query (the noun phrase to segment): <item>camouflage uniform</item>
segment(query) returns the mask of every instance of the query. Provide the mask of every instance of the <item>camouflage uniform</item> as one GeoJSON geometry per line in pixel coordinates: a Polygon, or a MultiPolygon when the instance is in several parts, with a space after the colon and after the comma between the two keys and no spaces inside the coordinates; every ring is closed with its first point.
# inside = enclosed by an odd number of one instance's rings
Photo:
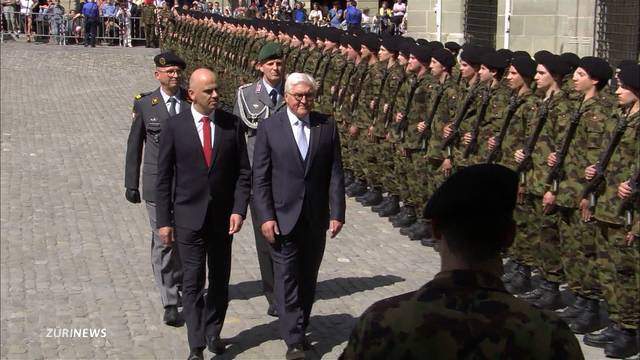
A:
{"type": "Polygon", "coordinates": [[[349,155],[345,159],[343,158],[344,167],[354,172],[359,177],[363,176],[361,172],[356,173],[355,165],[357,154],[357,139],[354,139],[349,133],[349,129],[353,121],[352,115],[355,104],[354,101],[356,96],[359,95],[360,89],[366,75],[367,75],[368,65],[365,61],[362,61],[356,65],[353,72],[350,77],[347,85],[342,90],[342,100],[339,104],[339,115],[342,119],[343,124],[347,133],[346,139],[346,150],[349,155]]]}
{"type": "Polygon", "coordinates": [[[438,273],[433,280],[416,291],[386,299],[376,303],[364,312],[350,337],[349,342],[340,358],[345,360],[356,359],[417,359],[427,357],[431,359],[495,359],[502,358],[525,359],[583,359],[579,344],[565,323],[549,312],[540,311],[507,293],[501,280],[492,274],[460,270],[438,273]]]}
{"type": "Polygon", "coordinates": [[[340,51],[338,49],[326,55],[323,58],[316,77],[319,85],[317,104],[317,110],[322,113],[327,114],[333,114],[333,98],[337,88],[335,85],[339,82],[345,71],[347,62],[345,57],[341,55],[340,51]]]}
{"type": "Polygon", "coordinates": [[[141,19],[144,26],[145,38],[145,43],[146,47],[150,47],[154,46],[155,40],[155,35],[156,15],[155,13],[156,9],[155,5],[143,4],[140,9],[141,15],[141,19]]]}
{"type": "MultiPolygon", "coordinates": [[[[619,324],[622,328],[637,330],[640,323],[640,262],[638,234],[634,243],[630,245],[626,244],[625,237],[629,230],[626,226],[624,216],[618,216],[618,211],[621,201],[617,196],[618,184],[628,180],[631,176],[640,166],[640,111],[627,118],[627,126],[620,142],[613,154],[606,170],[606,187],[602,195],[598,199],[594,215],[598,223],[596,246],[598,254],[599,281],[603,286],[604,297],[607,302],[610,319],[619,324]]],[[[640,213],[640,209],[636,206],[634,210],[636,215],[640,213]]],[[[606,150],[607,143],[601,148],[606,150]]]]}

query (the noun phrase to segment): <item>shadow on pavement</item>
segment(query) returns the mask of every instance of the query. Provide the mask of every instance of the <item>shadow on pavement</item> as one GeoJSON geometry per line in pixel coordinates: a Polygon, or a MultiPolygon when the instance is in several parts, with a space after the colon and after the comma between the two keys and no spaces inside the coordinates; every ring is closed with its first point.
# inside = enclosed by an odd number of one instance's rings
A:
{"type": "MultiPolygon", "coordinates": [[[[348,296],[360,292],[374,289],[380,287],[392,285],[398,282],[406,281],[401,277],[393,275],[377,275],[370,277],[354,277],[334,278],[318,282],[316,293],[316,300],[324,300],[348,296]]],[[[263,295],[262,294],[261,280],[252,280],[229,285],[229,292],[230,300],[246,300],[263,295]]]]}

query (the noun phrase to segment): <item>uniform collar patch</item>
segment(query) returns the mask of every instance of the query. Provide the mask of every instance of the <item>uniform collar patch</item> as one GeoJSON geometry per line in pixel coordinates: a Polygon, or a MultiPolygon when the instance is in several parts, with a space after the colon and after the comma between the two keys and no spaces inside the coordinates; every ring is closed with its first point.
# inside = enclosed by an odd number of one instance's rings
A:
{"type": "Polygon", "coordinates": [[[158,97],[154,97],[152,100],[152,105],[157,105],[160,101],[158,97]]]}

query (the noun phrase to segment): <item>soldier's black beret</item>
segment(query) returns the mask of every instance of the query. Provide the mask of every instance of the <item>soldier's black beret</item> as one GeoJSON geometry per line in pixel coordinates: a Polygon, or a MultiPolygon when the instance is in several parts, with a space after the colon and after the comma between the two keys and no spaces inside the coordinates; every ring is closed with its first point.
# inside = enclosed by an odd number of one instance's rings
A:
{"type": "Polygon", "coordinates": [[[576,69],[579,65],[580,59],[575,53],[567,52],[560,55],[560,58],[568,64],[571,70],[572,71],[576,69]]]}
{"type": "Polygon", "coordinates": [[[409,37],[405,37],[403,41],[399,44],[399,52],[407,57],[409,57],[411,53],[412,47],[415,45],[415,41],[411,38],[409,37]]]}
{"type": "Polygon", "coordinates": [[[390,52],[396,53],[399,52],[400,48],[400,37],[398,36],[386,36],[382,38],[382,42],[381,44],[384,48],[390,52]]]}
{"type": "Polygon", "coordinates": [[[550,55],[540,56],[536,63],[543,65],[552,75],[563,77],[567,74],[571,72],[571,66],[564,61],[563,61],[559,55],[551,54],[550,55]]]}
{"type": "Polygon", "coordinates": [[[432,41],[430,42],[429,43],[430,48],[431,46],[432,51],[436,49],[443,48],[444,48],[444,46],[441,42],[437,41],[432,41]]]}
{"type": "Polygon", "coordinates": [[[182,70],[186,68],[186,63],[179,56],[172,52],[165,52],[155,56],[154,58],[155,66],[159,67],[179,66],[182,70]]]}
{"type": "Polygon", "coordinates": [[[431,52],[429,47],[428,46],[424,46],[416,43],[411,48],[411,54],[419,61],[424,64],[429,64],[431,57],[431,52]]]}
{"type": "Polygon", "coordinates": [[[328,27],[325,31],[325,40],[330,41],[336,43],[340,43],[341,41],[341,31],[338,29],[332,27],[328,27]]]}
{"type": "Polygon", "coordinates": [[[451,41],[444,43],[444,47],[452,52],[458,52],[461,48],[461,47],[458,43],[451,41]]]}
{"type": "Polygon", "coordinates": [[[612,70],[610,66],[604,59],[596,57],[590,56],[586,56],[582,58],[581,57],[578,68],[579,67],[585,70],[589,76],[593,79],[597,79],[600,84],[605,83],[611,79],[612,75],[612,70]]]}
{"type": "Polygon", "coordinates": [[[518,50],[518,51],[513,52],[512,57],[512,59],[518,57],[524,57],[531,58],[531,55],[527,52],[522,50],[518,50]]]}
{"type": "Polygon", "coordinates": [[[533,79],[536,73],[536,69],[537,65],[533,59],[524,57],[519,57],[512,59],[511,64],[521,76],[526,78],[533,79]]]}
{"type": "Polygon", "coordinates": [[[445,67],[451,69],[455,64],[455,58],[453,54],[449,51],[443,48],[439,48],[432,51],[432,57],[445,67]]]}
{"type": "Polygon", "coordinates": [[[347,33],[342,33],[340,38],[340,42],[341,46],[347,47],[349,45],[351,36],[347,33]]]}
{"type": "Polygon", "coordinates": [[[620,73],[617,75],[623,85],[632,89],[636,91],[640,90],[640,64],[635,64],[625,65],[620,68],[620,73]]]}
{"type": "Polygon", "coordinates": [[[471,65],[480,65],[482,61],[482,52],[481,48],[471,45],[465,46],[460,56],[460,59],[471,65]]]}
{"type": "Polygon", "coordinates": [[[428,40],[420,38],[415,41],[416,43],[422,46],[427,46],[431,43],[428,40]]]}
{"type": "Polygon", "coordinates": [[[260,50],[258,55],[257,62],[263,62],[269,60],[278,59],[282,59],[283,55],[282,49],[279,43],[273,42],[267,42],[260,50]]]}
{"type": "Polygon", "coordinates": [[[625,67],[630,66],[634,66],[639,64],[636,61],[632,60],[623,60],[618,63],[617,69],[622,69],[625,67]]]}
{"type": "Polygon", "coordinates": [[[304,30],[304,35],[308,36],[311,40],[315,42],[317,39],[318,31],[316,27],[314,26],[309,26],[311,27],[306,27],[304,30]]]}
{"type": "Polygon", "coordinates": [[[546,50],[540,50],[535,53],[533,57],[536,60],[534,61],[539,61],[538,59],[545,56],[552,55],[552,53],[546,50]]]}
{"type": "Polygon", "coordinates": [[[496,52],[487,52],[482,55],[481,60],[481,64],[489,68],[494,69],[503,69],[508,66],[508,62],[501,56],[496,52]]]}
{"type": "Polygon", "coordinates": [[[355,36],[350,36],[348,42],[349,40],[349,44],[354,50],[359,51],[361,50],[362,42],[360,38],[355,36]]]}
{"type": "Polygon", "coordinates": [[[513,57],[513,53],[511,50],[507,49],[500,49],[496,51],[497,54],[504,58],[507,62],[507,63],[511,63],[511,61],[513,57]]]}
{"type": "Polygon", "coordinates": [[[504,219],[512,219],[515,206],[518,188],[518,177],[515,172],[501,165],[493,164],[482,164],[466,167],[450,176],[433,194],[425,208],[423,215],[425,219],[433,219],[445,224],[463,224],[469,221],[479,221],[479,217],[488,221],[499,218],[504,219]]]}
{"type": "Polygon", "coordinates": [[[372,34],[366,34],[361,37],[362,39],[362,45],[366,46],[369,50],[376,53],[379,51],[380,47],[380,40],[376,35],[372,34]]]}

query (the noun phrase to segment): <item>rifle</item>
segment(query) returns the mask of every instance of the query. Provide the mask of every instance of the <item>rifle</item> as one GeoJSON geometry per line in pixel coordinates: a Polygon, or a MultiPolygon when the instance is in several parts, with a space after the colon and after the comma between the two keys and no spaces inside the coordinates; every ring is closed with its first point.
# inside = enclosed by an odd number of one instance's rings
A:
{"type": "Polygon", "coordinates": [[[501,157],[502,153],[502,145],[507,133],[511,121],[517,110],[524,101],[523,99],[518,99],[518,96],[515,94],[511,96],[508,108],[500,133],[497,138],[495,146],[490,152],[486,162],[489,163],[494,163],[501,157]]]}
{"type": "Polygon", "coordinates": [[[356,91],[352,94],[353,96],[353,100],[351,103],[350,110],[350,114],[355,115],[356,107],[357,106],[362,89],[363,82],[368,74],[369,70],[368,68],[367,70],[363,71],[363,72],[359,80],[359,82],[356,91]]]}
{"type": "Polygon", "coordinates": [[[552,168],[548,174],[546,181],[547,184],[552,184],[552,188],[553,192],[557,192],[558,190],[559,181],[564,177],[564,164],[569,148],[570,144],[575,136],[576,131],[582,114],[581,109],[584,102],[584,96],[582,96],[578,107],[571,116],[569,127],[567,128],[559,151],[556,152],[556,164],[552,168]]]}
{"type": "Polygon", "coordinates": [[[529,138],[524,149],[524,154],[525,158],[523,160],[518,166],[516,171],[521,175],[521,182],[524,183],[524,173],[532,169],[533,165],[532,160],[532,156],[536,145],[542,130],[546,122],[548,115],[551,101],[554,95],[553,91],[548,98],[548,99],[544,101],[543,105],[538,113],[536,125],[533,134],[529,138]]]}
{"type": "Polygon", "coordinates": [[[640,201],[640,168],[638,168],[635,173],[629,181],[632,188],[632,192],[630,196],[624,199],[618,210],[618,216],[625,216],[625,222],[627,227],[631,227],[633,223],[634,204],[640,201]]]}
{"type": "Polygon", "coordinates": [[[595,177],[591,179],[584,189],[581,198],[584,199],[589,198],[590,207],[594,207],[596,204],[596,193],[605,180],[605,172],[615,150],[619,144],[626,129],[629,112],[622,118],[618,114],[614,115],[618,118],[616,127],[613,133],[606,149],[601,155],[596,165],[596,173],[595,177]]]}
{"type": "Polygon", "coordinates": [[[377,98],[374,101],[374,106],[372,110],[372,114],[371,116],[373,120],[373,124],[375,124],[377,116],[376,116],[379,109],[379,101],[380,97],[379,95],[381,94],[387,79],[390,73],[389,68],[385,67],[385,71],[382,79],[380,85],[377,98]]]}
{"type": "Polygon", "coordinates": [[[337,107],[339,90],[340,90],[340,85],[342,81],[342,79],[345,73],[346,67],[347,69],[347,64],[345,64],[342,68],[338,80],[335,85],[336,87],[334,92],[332,95],[331,102],[333,106],[333,107],[337,107]]]}
{"type": "MultiPolygon", "coordinates": [[[[341,110],[343,104],[344,98],[347,92],[347,91],[346,87],[342,92],[340,95],[338,90],[338,96],[336,106],[337,104],[341,110]]],[[[355,65],[351,71],[349,75],[347,84],[346,85],[348,86],[351,80],[351,79],[356,73],[358,69],[357,65],[355,65]]]]}
{"type": "Polygon", "coordinates": [[[387,129],[391,122],[392,118],[393,108],[394,110],[397,99],[398,92],[399,92],[403,84],[406,79],[406,73],[403,78],[399,81],[393,94],[391,105],[390,103],[389,106],[385,115],[385,119],[384,128],[387,129]]]}
{"type": "Polygon", "coordinates": [[[420,139],[421,137],[421,151],[425,151],[431,135],[431,127],[438,108],[441,100],[443,96],[444,92],[447,88],[443,83],[438,90],[435,97],[434,102],[431,108],[428,116],[425,122],[425,130],[421,134],[420,139]]]}
{"type": "Polygon", "coordinates": [[[479,84],[476,84],[470,89],[465,101],[457,113],[453,123],[453,130],[449,137],[445,138],[442,144],[441,148],[442,150],[447,149],[448,155],[451,156],[451,147],[458,139],[460,135],[459,128],[469,108],[475,99],[476,94],[479,84]]]}
{"type": "Polygon", "coordinates": [[[479,113],[474,124],[474,127],[472,131],[472,138],[470,142],[467,146],[463,155],[466,160],[473,153],[477,153],[478,147],[478,139],[479,135],[480,127],[486,115],[486,111],[488,107],[490,90],[486,89],[482,95],[481,108],[479,113]]]}
{"type": "Polygon", "coordinates": [[[408,98],[404,108],[402,125],[399,124],[398,129],[401,135],[401,139],[404,140],[404,134],[406,129],[406,125],[408,121],[407,117],[411,109],[412,102],[418,87],[420,86],[422,79],[415,77],[414,82],[411,86],[408,98]]]}

